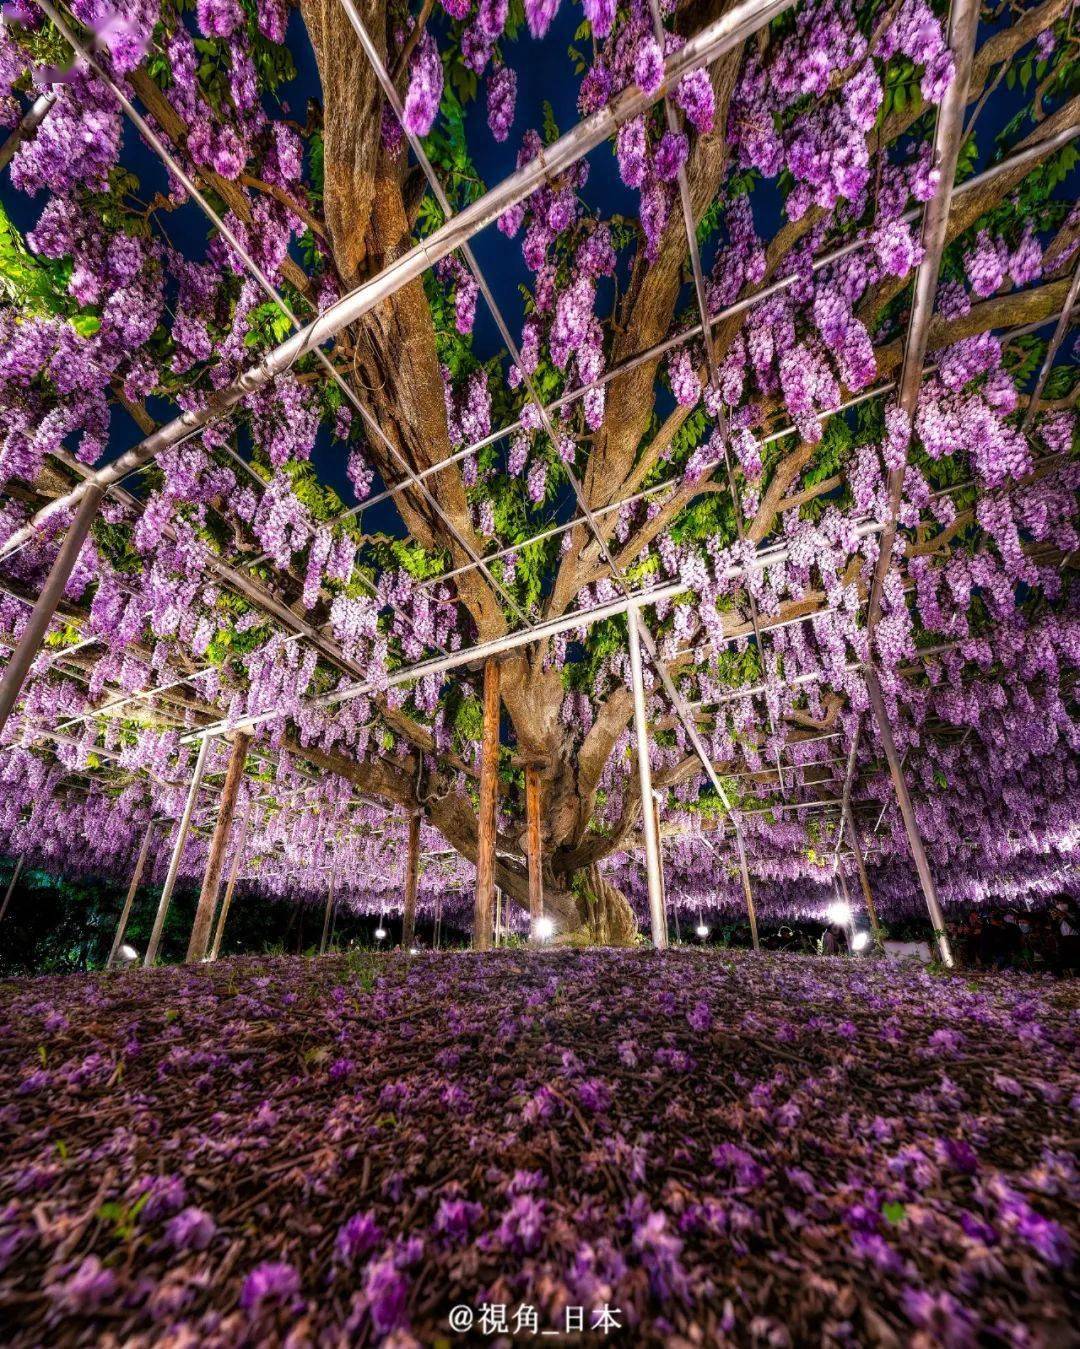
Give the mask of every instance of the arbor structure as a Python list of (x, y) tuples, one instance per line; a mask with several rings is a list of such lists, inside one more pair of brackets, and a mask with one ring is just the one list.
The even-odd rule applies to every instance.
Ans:
[[(401, 903), (411, 816), (424, 818), (423, 851), (455, 857), (422, 860), (421, 901), (472, 880), (456, 859), (478, 860), (478, 944), (487, 943), (493, 885), (529, 915), (527, 781), (538, 803), (544, 911), (564, 935), (631, 941), (647, 893), (657, 944), (667, 933), (653, 835), (665, 850), (668, 901), (776, 911), (821, 903), (836, 870), (868, 876), (882, 909), (958, 903), (992, 893), (1034, 898), (1065, 886), (1077, 839), (1075, 373), (1067, 363), (1080, 231), (1069, 175), (1076, 161), (1076, 47), (1063, 0), (1005, 8), (897, 3), (584, 4), (581, 16), (552, 0), (378, 6), (349, 0), (173, 3), (23, 0), (0, 33), (0, 107), (12, 128), (4, 189), (0, 617), (12, 655), (0, 691), (0, 823), (13, 853), (127, 882), (151, 817), (181, 821), (157, 832), (156, 877), (201, 879), (232, 732), (248, 735), (237, 839), (218, 831), (197, 948), (204, 949), (223, 867), (249, 887), (348, 901)], [(560, 134), (568, 107), (525, 106), (526, 62), (569, 63), (581, 122)], [(628, 623), (643, 650), (637, 740)], [(649, 784), (663, 796), (658, 829), (641, 799)]]

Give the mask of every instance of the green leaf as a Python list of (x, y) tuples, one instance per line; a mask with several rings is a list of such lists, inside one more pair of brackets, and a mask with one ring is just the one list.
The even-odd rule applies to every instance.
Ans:
[(83, 313), (74, 316), (71, 321), (74, 329), (80, 336), (88, 338), (94, 335), (101, 329), (101, 319), (96, 315)]
[(560, 136), (559, 128), (555, 120), (553, 109), (551, 103), (545, 99), (542, 104), (542, 114), (543, 118), (542, 125), (543, 137), (546, 144), (553, 144)]
[(895, 1201), (889, 1201), (882, 1205), (882, 1214), (886, 1221), (895, 1226), (902, 1222), (906, 1215), (906, 1207), (903, 1203)]

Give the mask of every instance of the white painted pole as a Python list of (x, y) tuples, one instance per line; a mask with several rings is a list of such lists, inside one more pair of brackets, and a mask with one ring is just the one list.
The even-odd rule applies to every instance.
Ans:
[(206, 765), (210, 742), (207, 738), (200, 744), (192, 779), (181, 820), (149, 943), (144, 958), (144, 967), (151, 967), (156, 961), (166, 917), (179, 869), (182, 854)]
[(657, 832), (649, 755), (649, 734), (646, 714), (639, 627), (640, 619), (636, 606), (631, 606), (627, 612), (636, 744), (641, 803), (642, 825), (645, 843), (646, 867), (652, 940), (656, 949), (663, 950), (667, 947), (667, 938)]

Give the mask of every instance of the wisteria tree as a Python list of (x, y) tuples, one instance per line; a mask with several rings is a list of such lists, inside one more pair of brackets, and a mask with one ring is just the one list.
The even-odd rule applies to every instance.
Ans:
[[(198, 436), (156, 458), (132, 496), (114, 492), (68, 590), (67, 620), (94, 644), (72, 661), (39, 663), (5, 739), (22, 746), (4, 770), (12, 826), (41, 781), (40, 755), (81, 771), (101, 749), (175, 780), (188, 768), (178, 730), (256, 715), (268, 749), (428, 819), (463, 856), (476, 856), (477, 672), (432, 676), (339, 703), (326, 696), (426, 657), (671, 580), (685, 589), (646, 612), (658, 645), (744, 818), (758, 880), (786, 884), (821, 873), (837, 824), (823, 812), (845, 785), (844, 753), (867, 703), (862, 664), (878, 668), (936, 867), (957, 882), (991, 855), (998, 869), (1056, 867), (1075, 842), (1077, 615), (1074, 372), (1060, 366), (1031, 394), (1076, 264), (1080, 219), (1069, 189), (1080, 103), (1067, 0), (984, 7), (970, 73), (958, 74), (943, 6), (803, 0), (619, 129), (611, 149), (634, 213), (590, 194), (587, 158), (507, 210), (496, 224), (531, 276), (523, 312), (507, 315), (513, 347), (483, 359), (472, 332), (483, 298), (464, 252), (453, 253), (335, 338), (326, 367), (310, 354)], [(516, 107), (516, 71), (560, 25), (559, 0), (442, 0), (441, 7), (301, 0), (298, 17), (280, 0), (72, 0), (72, 31), (144, 114), (248, 257), (202, 217), (177, 178), (135, 171), (137, 140), (111, 90), (30, 0), (15, 0), (0, 36), (0, 109), (12, 127), (43, 88), (57, 98), (36, 132), (15, 131), (9, 181), (40, 209), (26, 235), (4, 221), (1, 377), (5, 537), (115, 447), (150, 431), (170, 405), (197, 411), (292, 330), (287, 310), (266, 295), (252, 262), (302, 322), (383, 269), (445, 218), (403, 131), (418, 139), (455, 212), (485, 192), (465, 129), (476, 101), (510, 172), (560, 136), (549, 108), (541, 126)], [(541, 768), (546, 901), (563, 928), (608, 941), (631, 941), (635, 915), (602, 862), (632, 845), (641, 807), (633, 760), (624, 617), (517, 650), (504, 659), (500, 886), (524, 905), (522, 766)], [(730, 6), (585, 0), (567, 66), (584, 117), (630, 85), (657, 95), (667, 57)], [(966, 78), (965, 122), (918, 408), (911, 420), (895, 402), (925, 208), (942, 186), (932, 150), (937, 108), (955, 78)], [(674, 818), (723, 814), (680, 722), (655, 685), (653, 773)], [(309, 462), (323, 426), (361, 504), (448, 459), (454, 462), (393, 493), (402, 528), (373, 534)], [(5, 561), (4, 627), (15, 635), (58, 543), (54, 522)], [(866, 734), (855, 766), (869, 825), (883, 807), (882, 867), (907, 850), (874, 735)], [(898, 534), (872, 632), (866, 614), (891, 474), (905, 468)], [(284, 100), (306, 29), (322, 86), (303, 111)], [(703, 262), (711, 338), (668, 341), (700, 324), (682, 188)], [(404, 131), (354, 30), (357, 15), (399, 93)], [(80, 719), (77, 750), (35, 738), (67, 717)], [(119, 695), (180, 680), (164, 696), (103, 712)], [(734, 862), (711, 859), (708, 884), (732, 884)], [(819, 753), (822, 735), (843, 732), (835, 759)]]

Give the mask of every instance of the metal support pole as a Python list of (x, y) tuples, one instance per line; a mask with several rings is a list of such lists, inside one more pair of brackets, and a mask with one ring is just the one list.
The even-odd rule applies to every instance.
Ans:
[(494, 944), (497, 948), (501, 943), (502, 923), (502, 888), (496, 885), (495, 892)]
[(530, 920), (530, 934), (533, 940), (537, 940), (537, 926), (543, 915), (543, 889), (541, 825), (541, 788), (539, 767), (534, 763), (528, 763), (525, 768), (526, 820), (527, 824), (526, 845), (528, 868)]
[[(948, 35), (955, 66), (954, 76), (939, 105), (934, 140), (934, 164), (940, 176), (937, 188), (924, 209), (921, 236), (923, 257), (917, 269), (897, 397), (898, 406), (913, 420), (918, 402), (940, 268), (945, 245), (959, 153), (980, 8), (979, 0), (952, 0)], [(868, 627), (872, 636), (880, 615), (883, 587), (891, 566), (907, 462), (906, 454), (903, 462), (890, 471), (888, 481), (889, 505), (868, 601)]]
[(340, 907), (339, 900), (335, 897), (332, 913), (331, 925), (329, 939), (329, 945), (332, 946), (335, 939), (337, 918)]
[(182, 853), (204, 773), (210, 744), (209, 738), (204, 738), (200, 745), (186, 802), (179, 824), (177, 836), (149, 942), (144, 958), (144, 967), (151, 967), (156, 961), (164, 925), (180, 865)]
[(231, 832), (236, 803), (242, 781), (251, 735), (239, 731), (235, 736), (221, 796), (220, 805), (186, 957), (187, 963), (205, 960), (219, 890), (226, 850)]
[(411, 812), (408, 822), (408, 831), (402, 945), (408, 952), (414, 944), (419, 869), (420, 814)]
[(670, 923), (668, 915), (666, 880), (663, 851), (663, 838), (661, 830), (660, 811), (660, 792), (653, 791), (652, 801), (656, 835), (658, 841), (657, 856), (664, 915), (665, 931), (668, 941), (670, 941)]
[(17, 882), (22, 871), (25, 859), (25, 855), (20, 855), (17, 859), (13, 874), (7, 888), (3, 902), (0, 906), (0, 921), (1, 923), (6, 913)]
[(861, 888), (871, 925), (875, 946), (880, 947), (882, 943), (882, 933), (864, 862), (864, 858), (853, 816), (849, 804), (846, 809), (846, 820), (851, 850), (855, 860)]
[(1043, 393), (1057, 354), (1071, 322), (1072, 312), (1080, 295), (1080, 262), (1077, 263), (1065, 303), (1050, 341), (1026, 410), (1020, 427), (1025, 433), (1029, 431), (1040, 408)]
[(871, 668), (866, 671), (867, 687), (897, 799), (902, 814), (910, 848), (928, 909), (934, 934), (943, 964), (951, 969), (954, 963), (944, 918), (899, 757), (897, 753), (880, 685), (876, 671)]
[(116, 930), (112, 945), (106, 965), (106, 970), (113, 967), (125, 934), (135, 896), (141, 881), (149, 849), (154, 823), (152, 818), (148, 823), (140, 848), (134, 870)]
[(480, 798), (478, 820), (477, 867), (472, 946), (477, 950), (489, 950), (492, 940), (492, 919), (494, 892), (500, 697), (500, 667), (495, 659), (485, 661), (483, 677), (483, 723), (480, 778)]
[(639, 627), (640, 619), (637, 605), (631, 605), (627, 611), (636, 743), (646, 861), (651, 933), (654, 946), (657, 950), (667, 949), (667, 937), (662, 882), (660, 867), (656, 811), (649, 805), (653, 801), (648, 728), (646, 714)]
[(80, 500), (78, 508), (23, 632), (5, 667), (0, 684), (0, 735), (2, 733), (29, 671), (40, 650), (49, 626), (62, 599), (66, 585), (77, 562), (105, 491), (99, 488), (91, 488)]
[(741, 829), (737, 821), (733, 823), (739, 859), (741, 877), (751, 931), (752, 944), (754, 951), (760, 951), (760, 943), (754, 902), (744, 844)]
[(251, 808), (245, 816), (238, 842), (235, 849), (230, 874), (218, 919), (210, 955), (211, 960), (218, 959), (228, 912), (231, 905), (241, 863), (245, 852)]
[(320, 956), (325, 955), (328, 946), (331, 920), (334, 904), (334, 881), (332, 872), (328, 884), (328, 889), (319, 952)]
[(51, 89), (39, 95), (14, 129), (0, 147), (0, 170), (6, 167), (22, 143), (33, 135), (50, 110), (56, 99), (56, 94)]

